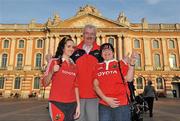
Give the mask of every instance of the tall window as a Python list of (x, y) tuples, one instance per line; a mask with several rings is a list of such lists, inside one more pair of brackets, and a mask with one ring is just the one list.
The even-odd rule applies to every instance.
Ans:
[(137, 56), (137, 59), (135, 63), (135, 68), (137, 68), (141, 67), (141, 55), (139, 53)]
[(39, 89), (40, 87), (40, 77), (35, 77), (34, 80), (34, 87), (33, 85), (34, 89)]
[(159, 48), (159, 44), (158, 40), (154, 40), (153, 43), (153, 48)]
[(17, 67), (22, 67), (23, 61), (23, 54), (18, 54), (17, 57)]
[(42, 48), (43, 46), (43, 42), (40, 38), (38, 41), (37, 39), (37, 48)]
[(159, 77), (157, 78), (156, 79), (157, 89), (163, 89), (163, 78)]
[(4, 87), (4, 82), (5, 78), (4, 77), (0, 77), (0, 89), (3, 89)]
[(174, 40), (170, 40), (169, 43), (169, 48), (171, 49), (175, 48), (175, 45)]
[(143, 78), (142, 77), (139, 77), (136, 79), (137, 89), (143, 89)]
[(1, 67), (7, 67), (7, 59), (8, 55), (7, 54), (3, 54), (2, 56), (2, 60)]
[(161, 67), (160, 56), (159, 54), (155, 54), (154, 57), (154, 63), (156, 68)]
[(20, 89), (21, 78), (20, 77), (17, 77), (15, 78), (14, 89)]
[(176, 68), (177, 66), (176, 59), (176, 55), (174, 54), (170, 54), (169, 61), (171, 69), (172, 68)]
[(42, 56), (39, 52), (37, 55), (36, 53), (36, 62), (35, 67), (40, 68), (41, 66), (41, 60)]
[(134, 42), (134, 48), (140, 48), (140, 43), (138, 39), (135, 39)]
[(114, 48), (114, 38), (110, 37), (108, 40), (108, 42), (112, 44)]
[(4, 40), (4, 44), (3, 48), (9, 48), (9, 40)]
[(24, 40), (19, 40), (19, 48), (24, 48)]

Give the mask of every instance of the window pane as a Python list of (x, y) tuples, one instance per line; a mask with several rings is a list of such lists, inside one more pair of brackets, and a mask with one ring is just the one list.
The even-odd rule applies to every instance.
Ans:
[(155, 66), (156, 67), (161, 67), (160, 59), (160, 55), (159, 54), (155, 54), (154, 58)]
[(17, 67), (22, 67), (23, 59), (23, 54), (18, 54), (17, 59)]
[(159, 44), (157, 40), (154, 40), (153, 43), (153, 48), (159, 48)]
[(109, 40), (109, 44), (110, 42), (113, 46), (114, 48), (114, 38), (109, 38), (108, 42)]
[(163, 79), (161, 78), (157, 78), (156, 81), (157, 85), (157, 89), (163, 89)]
[(40, 87), (40, 77), (35, 77), (34, 82), (34, 89), (39, 89)]
[(135, 68), (140, 67), (141, 67), (141, 56), (142, 55), (138, 54), (137, 59), (135, 64)]
[(20, 77), (16, 77), (15, 79), (14, 88), (15, 89), (20, 89)]
[(135, 39), (134, 42), (134, 48), (140, 48), (140, 44), (139, 40)]
[(0, 77), (0, 89), (3, 89), (4, 87), (4, 82), (5, 78), (4, 77)]
[(138, 77), (136, 80), (137, 85), (137, 89), (143, 89), (143, 81), (142, 77)]
[(41, 54), (39, 52), (36, 56), (36, 67), (41, 67)]
[(3, 54), (2, 56), (2, 60), (1, 67), (6, 67), (7, 65), (7, 54)]
[(176, 59), (176, 55), (175, 54), (171, 54), (169, 60), (171, 69), (172, 68), (176, 68), (177, 66)]
[(171, 49), (176, 47), (175, 46), (175, 45), (173, 40), (170, 40), (169, 42), (169, 46)]
[(4, 48), (9, 48), (9, 40), (4, 40)]
[(42, 48), (42, 40), (39, 39), (37, 42), (37, 48)]
[(24, 48), (24, 40), (20, 40), (19, 43), (19, 48)]

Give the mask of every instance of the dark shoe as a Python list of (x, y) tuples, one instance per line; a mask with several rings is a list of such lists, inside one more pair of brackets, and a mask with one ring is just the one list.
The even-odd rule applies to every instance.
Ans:
[(153, 115), (151, 114), (148, 116), (153, 117)]

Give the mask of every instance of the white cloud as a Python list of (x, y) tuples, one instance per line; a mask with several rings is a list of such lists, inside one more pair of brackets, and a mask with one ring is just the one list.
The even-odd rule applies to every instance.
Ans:
[(149, 4), (154, 5), (159, 3), (159, 2), (163, 0), (144, 0)]

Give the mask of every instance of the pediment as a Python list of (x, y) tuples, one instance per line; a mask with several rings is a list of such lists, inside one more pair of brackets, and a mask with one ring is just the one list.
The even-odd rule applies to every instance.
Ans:
[(60, 28), (58, 27), (63, 28), (83, 28), (85, 25), (90, 24), (91, 24), (97, 27), (98, 28), (107, 28), (122, 27), (126, 27), (126, 25), (123, 25), (111, 20), (104, 18), (103, 17), (90, 14), (84, 14), (86, 15), (76, 16), (75, 16), (69, 19), (65, 20), (60, 23), (59, 24), (57, 27)]

